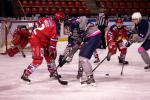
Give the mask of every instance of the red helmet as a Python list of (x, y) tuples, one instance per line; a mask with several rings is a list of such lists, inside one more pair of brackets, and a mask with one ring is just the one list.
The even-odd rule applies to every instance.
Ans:
[(123, 22), (122, 18), (117, 18), (116, 23), (121, 23), (119, 24), (123, 23)]
[(59, 12), (55, 13), (55, 19), (58, 20), (63, 20), (65, 18), (65, 14), (62, 12)]
[(44, 17), (40, 17), (39, 20), (39, 22), (40, 24), (44, 22), (45, 18)]

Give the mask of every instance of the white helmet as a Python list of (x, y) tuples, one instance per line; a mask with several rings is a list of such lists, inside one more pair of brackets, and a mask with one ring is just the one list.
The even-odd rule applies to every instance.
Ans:
[(134, 12), (132, 15), (132, 19), (142, 19), (142, 16), (140, 12)]

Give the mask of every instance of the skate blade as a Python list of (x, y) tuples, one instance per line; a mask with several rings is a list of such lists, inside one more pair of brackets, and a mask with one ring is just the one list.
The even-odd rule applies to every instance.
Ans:
[(97, 86), (96, 83), (92, 83), (89, 85), (96, 87)]
[(88, 85), (89, 84), (83, 83), (85, 84), (81, 84), (82, 87), (84, 87)]
[(97, 86), (96, 83), (93, 83), (89, 84), (85, 83), (80, 85), (83, 87), (88, 86), (96, 87)]
[(83, 82), (82, 80), (81, 85), (81, 86), (85, 87), (83, 86), (91, 86), (96, 87), (97, 86), (96, 83), (92, 83), (88, 84), (87, 82)]
[(26, 81), (22, 80), (21, 81), (21, 82), (27, 85), (31, 85), (31, 82)]
[(81, 78), (81, 82), (80, 82), (82, 87), (83, 87), (88, 85), (86, 81), (83, 81)]

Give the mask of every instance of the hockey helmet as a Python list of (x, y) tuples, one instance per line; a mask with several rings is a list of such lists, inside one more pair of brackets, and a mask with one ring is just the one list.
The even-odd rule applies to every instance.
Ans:
[(122, 18), (117, 18), (116, 23), (118, 23), (122, 24), (123, 22)]
[(140, 12), (134, 12), (132, 15), (132, 19), (140, 19), (138, 20), (142, 19), (142, 16)]
[(65, 18), (65, 14), (62, 12), (59, 12), (55, 13), (55, 18), (57, 21), (61, 21)]
[(40, 23), (40, 24), (44, 22), (45, 18), (44, 17), (40, 17), (38, 22)]

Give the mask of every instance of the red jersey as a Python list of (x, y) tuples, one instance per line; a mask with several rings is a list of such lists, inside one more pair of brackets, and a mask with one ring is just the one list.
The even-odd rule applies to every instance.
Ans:
[(112, 26), (111, 26), (107, 34), (107, 42), (113, 41), (118, 42), (122, 42), (123, 40), (127, 40), (128, 38), (128, 32), (125, 26), (120, 27), (122, 28), (118, 28), (116, 27), (118, 26), (114, 25)]
[(56, 29), (56, 25), (55, 21), (51, 18), (44, 18), (44, 19), (40, 26), (39, 25), (36, 29), (35, 28), (33, 32), (32, 39), (34, 37), (38, 37), (39, 40), (42, 46), (50, 46), (51, 49), (56, 49), (56, 46), (58, 38), (57, 36)]
[(28, 41), (28, 40), (31, 35), (31, 34), (28, 29), (24, 26), (20, 27), (19, 27), (14, 31), (13, 36), (12, 43), (15, 45), (17, 45), (21, 42), (19, 41), (26, 40)]

